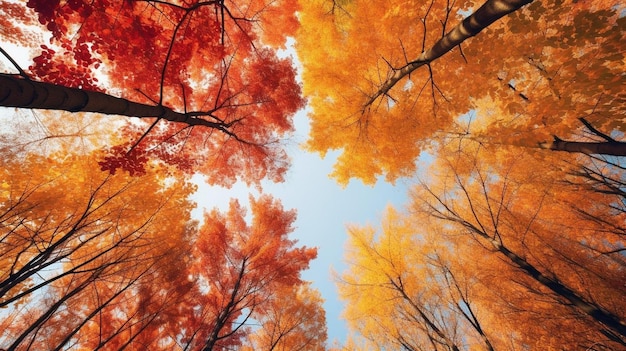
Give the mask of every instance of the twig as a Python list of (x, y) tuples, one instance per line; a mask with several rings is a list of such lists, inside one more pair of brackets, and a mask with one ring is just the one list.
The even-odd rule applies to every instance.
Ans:
[(5, 56), (18, 71), (20, 75), (21, 76), (26, 79), (29, 80), (30, 80), (29, 76), (26, 73), (12, 57), (1, 47), (0, 48), (0, 53)]

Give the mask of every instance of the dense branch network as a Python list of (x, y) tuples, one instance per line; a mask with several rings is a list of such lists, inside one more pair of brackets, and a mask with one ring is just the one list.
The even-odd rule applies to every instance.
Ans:
[[(16, 74), (0, 73), (0, 106), (57, 111), (88, 112), (144, 119), (146, 124), (128, 123), (116, 129), (121, 141), (108, 147), (101, 167), (112, 172), (121, 169), (140, 175), (149, 161), (170, 165), (186, 172), (199, 172), (225, 185), (240, 180), (255, 183), (266, 177), (280, 182), (289, 162), (278, 140), (292, 131), (292, 117), (304, 104), (292, 61), (277, 56), (277, 48), (296, 31), (295, 0), (285, 0), (284, 4), (261, 1), (241, 5), (217, 0), (180, 3), (160, 0), (117, 1), (114, 5), (106, 1), (53, 4), (39, 0), (34, 0), (21, 10), (25, 17), (34, 13), (51, 34), (52, 47), (40, 44), (41, 53), (27, 70), (20, 68), (6, 51), (0, 51), (15, 68)], [(267, 22), (268, 13), (284, 18), (286, 23), (275, 24), (280, 30), (262, 28), (257, 22)], [(97, 83), (101, 73), (108, 81), (105, 86)], [(35, 46), (38, 42), (26, 42), (25, 46)]]
[[(160, 0), (136, 0), (136, 2), (145, 2), (156, 8), (158, 4), (185, 12), (175, 25), (165, 56), (161, 71), (158, 101), (154, 101), (156, 105), (150, 105), (112, 96), (104, 93), (63, 86), (32, 80), (29, 76), (6, 51), (0, 48), (0, 52), (10, 61), (19, 72), (19, 76), (0, 73), (0, 81), (2, 85), (0, 92), (0, 106), (53, 110), (61, 110), (71, 112), (95, 112), (104, 114), (143, 118), (157, 118), (157, 122), (162, 119), (170, 122), (181, 123), (191, 126), (200, 126), (218, 130), (241, 142), (248, 143), (237, 136), (231, 128), (242, 119), (226, 122), (219, 118), (215, 113), (222, 108), (234, 106), (218, 104), (220, 89), (213, 109), (202, 111), (187, 111), (187, 106), (184, 106), (184, 112), (178, 112), (169, 107), (165, 106), (163, 101), (166, 76), (179, 32), (194, 11), (207, 6), (215, 6), (216, 12), (220, 12), (221, 32), (221, 44), (224, 45), (225, 27), (225, 19), (226, 15), (236, 23), (243, 18), (235, 17), (222, 0), (203, 1), (186, 6)], [(227, 80), (228, 67), (225, 75), (221, 77), (223, 81)]]
[[(471, 215), (465, 216), (459, 213), (453, 202), (448, 200), (443, 196), (437, 194), (431, 189), (425, 186), (426, 193), (432, 197), (432, 201), (424, 201), (426, 210), (435, 218), (457, 224), (466, 228), (477, 238), (484, 240), (491, 249), (503, 256), (511, 265), (517, 268), (526, 275), (567, 302), (570, 308), (588, 316), (605, 327), (604, 333), (614, 335), (616, 341), (626, 346), (626, 322), (618, 315), (602, 307), (598, 302), (589, 300), (559, 279), (543, 272), (535, 265), (504, 243), (499, 232), (499, 218), (500, 209), (495, 210), (491, 208), (487, 199), (488, 212), (493, 223), (485, 224), (477, 213), (477, 201), (472, 197), (471, 192), (460, 179), (459, 175), (455, 173), (456, 183), (460, 190), (461, 196), (467, 202)], [(488, 200), (489, 198), (488, 186), (478, 171), (481, 187)], [(499, 206), (505, 206), (504, 201), (500, 201)], [(504, 198), (504, 192), (500, 195)]]

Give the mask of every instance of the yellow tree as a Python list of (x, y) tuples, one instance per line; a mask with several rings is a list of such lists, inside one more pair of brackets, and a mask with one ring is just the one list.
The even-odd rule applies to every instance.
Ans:
[[(348, 270), (342, 274), (338, 284), (341, 297), (346, 301), (345, 317), (350, 327), (365, 344), (360, 346), (365, 349), (380, 350), (392, 349), (415, 350), (431, 349), (436, 350), (494, 350), (490, 335), (484, 330), (469, 290), (472, 280), (455, 271), (446, 257), (448, 250), (446, 242), (438, 240), (436, 233), (415, 226), (409, 217), (389, 208), (386, 212), (379, 232), (372, 227), (350, 227), (347, 257)], [(500, 337), (507, 333), (500, 331)]]
[[(323, 155), (330, 150), (342, 150), (332, 175), (341, 183), (347, 183), (350, 178), (359, 178), (370, 184), (383, 174), (388, 181), (413, 174), (416, 160), (424, 150), (435, 154), (437, 138), (463, 135), (487, 143), (590, 153), (624, 154), (624, 144), (615, 139), (615, 133), (624, 131), (624, 76), (623, 43), (625, 39), (623, 5), (615, 1), (598, 1), (548, 3), (510, 0), (490, 0), (477, 4), (471, 1), (320, 1), (302, 1), (302, 26), (299, 32), (297, 48), (303, 64), (304, 91), (311, 104), (311, 131), (307, 149)], [(582, 119), (598, 133), (592, 133), (596, 143), (588, 144), (564, 143), (563, 140), (585, 142)], [(471, 127), (467, 127), (467, 113), (474, 113)]]
[(623, 167), (596, 159), (579, 169), (580, 157), (547, 156), (540, 151), (533, 154), (514, 148), (497, 152), (467, 140), (464, 145), (449, 145), (447, 157), (439, 158), (428, 173), (433, 179), (415, 187), (411, 194), (412, 201), (406, 214), (388, 211), (378, 232), (370, 227), (349, 229), (350, 240), (347, 256), (349, 270), (343, 274), (339, 286), (342, 297), (347, 301), (345, 315), (352, 330), (365, 341), (365, 349), (403, 348), (408, 349), (518, 349), (620, 349), (625, 345), (624, 282), (626, 263), (624, 256), (624, 196)]

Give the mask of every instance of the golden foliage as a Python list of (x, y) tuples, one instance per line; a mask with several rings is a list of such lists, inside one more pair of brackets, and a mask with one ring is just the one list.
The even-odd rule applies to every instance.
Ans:
[[(494, 23), (470, 40), (400, 80), (391, 90), (370, 101), (393, 74), (431, 47), (447, 31), (479, 6), (469, 1), (429, 1), (363, 2), (358, 0), (346, 1), (304, 1), (296, 47), (303, 65), (304, 92), (311, 104), (311, 130), (307, 150), (324, 154), (330, 150), (342, 150), (332, 175), (343, 185), (354, 177), (371, 184), (381, 175), (390, 181), (412, 175), (416, 169), (415, 162), (421, 153), (436, 150), (437, 142), (462, 135), (469, 136), (483, 143), (532, 147), (552, 139), (552, 135), (580, 140), (583, 127), (578, 118), (585, 117), (592, 125), (608, 134), (624, 131), (624, 77), (624, 53), (620, 46), (625, 40), (623, 6), (616, 2), (588, 1), (571, 4), (546, 4), (536, 1)], [(468, 112), (474, 114), (469, 127), (465, 117)]]

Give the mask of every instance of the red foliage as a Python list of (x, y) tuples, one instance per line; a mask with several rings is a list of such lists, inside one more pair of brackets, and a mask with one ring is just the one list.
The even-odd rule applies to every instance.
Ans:
[(145, 174), (145, 166), (148, 160), (146, 156), (133, 150), (129, 151), (124, 145), (113, 146), (109, 151), (109, 155), (104, 157), (104, 159), (98, 163), (103, 171), (107, 171), (114, 175), (119, 168), (126, 171), (132, 176)]
[[(30, 70), (33, 78), (63, 86), (121, 94), (122, 98), (141, 103), (166, 106), (180, 113), (195, 111), (193, 118), (201, 118), (224, 125), (224, 131), (196, 126), (180, 132), (186, 127), (163, 121), (137, 144), (138, 136), (134, 127), (127, 130), (125, 147), (112, 147), (101, 164), (102, 168), (113, 172), (120, 168), (138, 175), (150, 158), (190, 171), (202, 171), (212, 180), (228, 185), (238, 179), (256, 183), (264, 176), (280, 181), (288, 160), (277, 141), (292, 130), (292, 116), (304, 103), (291, 60), (277, 59), (276, 50), (288, 35), (293, 35), (296, 29), (293, 23), (297, 0), (287, 0), (277, 3), (259, 0), (243, 4), (191, 1), (176, 5), (163, 2), (139, 1), (80, 0), (58, 1), (30, 0), (27, 5), (36, 12), (39, 20), (52, 34), (51, 45), (41, 45), (41, 54), (34, 58)], [(264, 31), (272, 23), (259, 23), (266, 18), (261, 14), (270, 8), (272, 14), (290, 20), (286, 32)]]

